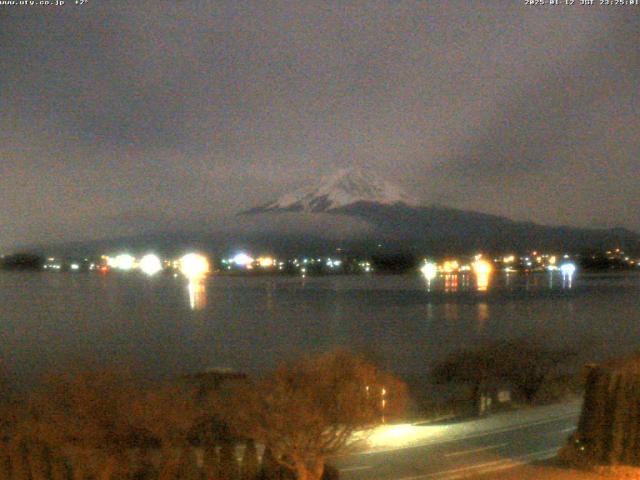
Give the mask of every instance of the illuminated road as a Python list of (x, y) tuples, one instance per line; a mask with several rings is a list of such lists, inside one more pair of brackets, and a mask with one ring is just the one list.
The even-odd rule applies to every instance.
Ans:
[(581, 406), (577, 402), (493, 415), (483, 419), (447, 424), (423, 426), (412, 426), (408, 425), (389, 427), (376, 433), (370, 438), (371, 448), (365, 452), (356, 454), (337, 462), (343, 480), (416, 480), (469, 478), (478, 475), (502, 471), (535, 461), (552, 457), (575, 428)]

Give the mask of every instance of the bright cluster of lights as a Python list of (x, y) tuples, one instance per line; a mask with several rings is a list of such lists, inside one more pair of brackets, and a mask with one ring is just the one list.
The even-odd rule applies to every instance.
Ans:
[(161, 260), (157, 255), (153, 254), (147, 254), (140, 260), (139, 265), (140, 270), (147, 275), (152, 276), (158, 273), (163, 269)]
[(108, 260), (108, 266), (115, 269), (126, 271), (133, 269), (135, 265), (135, 259), (132, 255), (124, 253), (125, 254), (120, 254), (113, 258), (109, 257)]
[(488, 275), (492, 272), (493, 268), (492, 264), (489, 262), (480, 258), (477, 258), (472, 265), (474, 273), (479, 276), (481, 275), (483, 276)]
[(252, 264), (255, 260), (249, 255), (243, 252), (240, 252), (230, 259), (230, 262), (240, 266), (244, 266), (245, 267)]
[(440, 267), (441, 272), (446, 274), (453, 273), (457, 272), (460, 268), (459, 262), (456, 260), (447, 260), (443, 262), (443, 263)]
[(436, 277), (438, 273), (438, 268), (437, 264), (430, 262), (425, 262), (425, 263), (421, 268), (421, 272), (427, 281), (431, 281), (436, 278)]
[(371, 273), (373, 270), (370, 262), (368, 261), (364, 261), (359, 263), (359, 267), (366, 273)]
[(420, 271), (430, 287), (432, 281), (436, 279), (439, 273), (443, 275), (445, 291), (455, 291), (458, 287), (458, 278), (461, 273), (463, 284), (468, 281), (467, 272), (473, 271), (476, 278), (477, 286), (478, 290), (483, 291), (488, 288), (490, 277), (494, 268), (492, 263), (479, 254), (474, 257), (474, 262), (470, 264), (461, 264), (458, 260), (452, 259), (446, 260), (439, 264), (426, 260), (421, 267)]
[(280, 261), (276, 258), (270, 255), (261, 255), (256, 258), (249, 254), (241, 251), (229, 258), (222, 259), (221, 263), (225, 266), (226, 270), (231, 270), (234, 266), (241, 269), (252, 270), (255, 268), (259, 268), (265, 270), (269, 270), (274, 269), (283, 270), (285, 265), (285, 261)]
[(342, 265), (342, 260), (328, 258), (326, 261), (326, 265), (330, 268), (334, 268), (339, 267)]
[(210, 268), (208, 259), (203, 255), (192, 253), (184, 255), (179, 262), (181, 272), (189, 279), (197, 279), (206, 276), (209, 272)]
[(486, 291), (489, 285), (490, 276), (493, 270), (493, 265), (489, 262), (483, 259), (479, 256), (477, 256), (476, 259), (472, 265), (474, 272), (476, 276), (477, 288), (480, 291)]
[(262, 256), (257, 259), (257, 262), (260, 267), (265, 268), (269, 268), (273, 267), (276, 263), (276, 261), (274, 258), (267, 256)]
[(562, 274), (562, 283), (564, 288), (572, 288), (573, 278), (577, 268), (575, 264), (570, 262), (567, 262), (560, 265), (560, 270)]
[(48, 263), (44, 265), (44, 269), (47, 270), (49, 269), (54, 270), (61, 270), (62, 266), (61, 264), (57, 263)]
[(502, 265), (503, 270), (508, 273), (519, 271), (512, 266), (518, 262), (527, 267), (532, 267), (536, 270), (545, 270), (551, 272), (560, 271), (564, 279), (569, 280), (574, 276), (577, 270), (576, 264), (568, 260), (568, 255), (563, 255), (561, 265), (559, 256), (548, 254), (540, 254), (535, 251), (529, 256), (517, 257), (511, 254), (489, 260), (482, 253), (474, 256), (472, 263), (468, 264), (462, 263), (455, 259), (448, 259), (439, 264), (425, 260), (420, 269), (421, 273), (429, 283), (440, 274), (444, 275), (445, 280), (449, 277), (455, 277), (461, 273), (463, 278), (466, 272), (472, 271), (476, 278), (478, 290), (487, 290), (492, 273), (495, 269), (494, 262)]
[(576, 265), (573, 263), (567, 262), (569, 263), (564, 263), (560, 266), (560, 270), (563, 275), (566, 276), (573, 276), (576, 270)]
[(528, 254), (521, 256), (517, 256), (513, 254), (508, 254), (494, 259), (495, 263), (502, 264), (502, 270), (507, 273), (516, 272), (520, 267), (525, 271), (554, 271), (559, 270), (558, 265), (560, 258), (569, 259), (569, 255), (565, 254), (561, 257), (556, 254), (539, 252), (535, 250)]
[(106, 272), (109, 268), (126, 271), (137, 269), (149, 276), (153, 276), (164, 270), (165, 266), (179, 270), (188, 278), (201, 278), (208, 273), (210, 268), (208, 259), (204, 256), (196, 253), (191, 253), (184, 255), (181, 259), (172, 261), (167, 260), (163, 263), (162, 259), (158, 255), (151, 253), (144, 255), (139, 261), (133, 256), (127, 253), (122, 253), (114, 257), (105, 256), (101, 257), (104, 263), (99, 269), (102, 272)]

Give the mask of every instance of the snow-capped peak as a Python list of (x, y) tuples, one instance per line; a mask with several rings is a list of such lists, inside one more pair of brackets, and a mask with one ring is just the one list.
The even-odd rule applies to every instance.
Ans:
[(399, 203), (414, 204), (402, 190), (402, 189), (369, 171), (354, 168), (348, 169), (339, 169), (335, 174), (322, 178), (318, 184), (305, 187), (282, 196), (276, 201), (263, 206), (260, 210), (288, 210), (322, 212), (336, 209), (360, 202), (369, 202), (389, 205)]

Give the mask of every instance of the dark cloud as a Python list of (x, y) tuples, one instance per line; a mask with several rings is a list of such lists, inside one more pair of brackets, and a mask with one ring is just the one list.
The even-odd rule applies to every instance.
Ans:
[(354, 163), (382, 171), (423, 200), (550, 223), (640, 227), (638, 104), (640, 56), (634, 42), (640, 27), (637, 7), (527, 7), (520, 1), (410, 2), (227, 2), (183, 1), (95, 2), (82, 8), (6, 7), (0, 19), (0, 190), (2, 199), (0, 246), (44, 240), (89, 238), (130, 233), (138, 225), (147, 232), (160, 223), (177, 228), (220, 218), (264, 201), (338, 166)]

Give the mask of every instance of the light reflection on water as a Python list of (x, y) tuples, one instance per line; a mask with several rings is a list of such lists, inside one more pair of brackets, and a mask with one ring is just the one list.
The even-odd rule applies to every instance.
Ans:
[(562, 287), (565, 288), (572, 288), (574, 275), (570, 274), (562, 273)]
[(592, 360), (636, 349), (640, 344), (640, 274), (597, 275), (577, 274), (568, 285), (559, 273), (531, 274), (492, 272), (486, 291), (480, 291), (472, 273), (440, 275), (428, 283), (421, 275), (387, 276), (283, 277), (233, 277), (213, 276), (187, 285), (185, 278), (161, 277), (148, 278), (131, 274), (111, 275), (0, 273), (0, 358), (12, 368), (32, 375), (79, 356), (90, 355), (105, 361), (120, 356), (135, 358), (151, 372), (168, 373), (222, 366), (251, 371), (262, 370), (291, 355), (325, 350), (339, 345), (375, 352), (398, 372), (425, 372), (429, 365), (451, 352), (489, 340), (508, 337), (543, 337), (556, 344), (575, 346), (584, 354), (579, 361)]
[(487, 302), (479, 302), (477, 305), (477, 320), (478, 330), (481, 331), (484, 329), (489, 318), (489, 308)]
[(426, 292), (436, 292), (452, 293), (470, 291), (474, 289), (478, 292), (487, 292), (493, 289), (498, 290), (513, 288), (526, 290), (542, 288), (544, 279), (546, 278), (546, 288), (550, 290), (559, 289), (571, 289), (574, 285), (576, 274), (567, 274), (557, 271), (527, 273), (505, 272), (480, 271), (473, 273), (466, 272), (454, 273), (446, 273), (425, 279)]
[(489, 282), (491, 277), (491, 273), (489, 272), (482, 272), (476, 274), (476, 287), (479, 292), (487, 291), (489, 287)]
[(207, 304), (206, 279), (204, 278), (194, 278), (189, 280), (187, 288), (189, 299), (189, 303), (191, 310), (197, 311), (198, 310), (202, 310), (206, 308)]
[(448, 293), (453, 292), (457, 292), (459, 283), (459, 274), (444, 274), (444, 291)]

